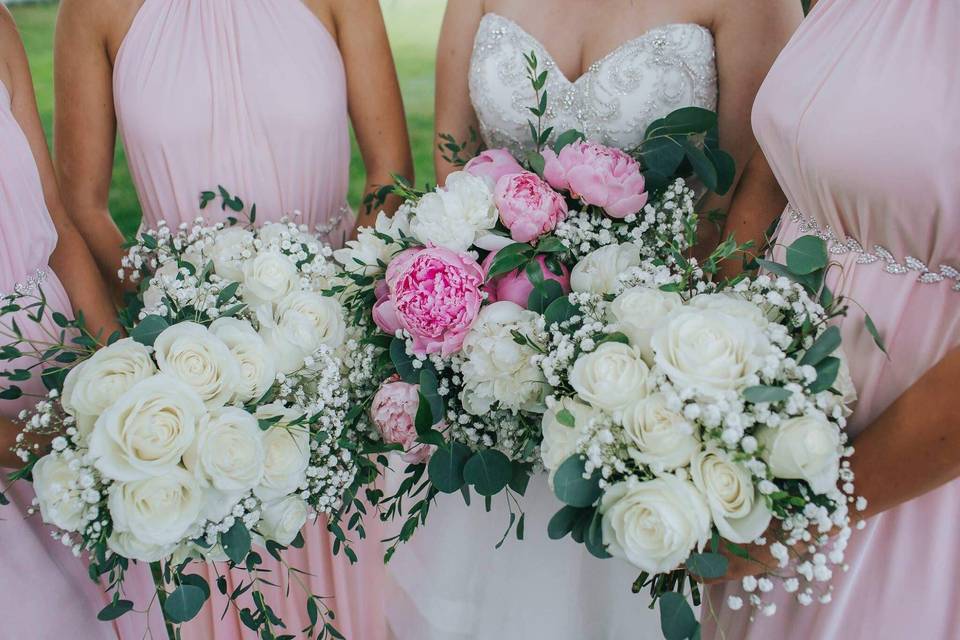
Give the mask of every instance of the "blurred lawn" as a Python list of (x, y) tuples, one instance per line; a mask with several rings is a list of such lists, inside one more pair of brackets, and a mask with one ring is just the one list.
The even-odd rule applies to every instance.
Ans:
[[(418, 182), (433, 179), (432, 159), (434, 72), (435, 51), (445, 0), (381, 0), (397, 67), (405, 104)], [(56, 3), (11, 7), (29, 56), (40, 112), (48, 138), (52, 141), (53, 89), (53, 34), (56, 15)], [(135, 231), (140, 219), (139, 208), (121, 145), (117, 144), (115, 167), (110, 195), (110, 209), (122, 231), (129, 235)], [(354, 206), (358, 206), (364, 181), (363, 165), (354, 143), (351, 165), (350, 201)]]

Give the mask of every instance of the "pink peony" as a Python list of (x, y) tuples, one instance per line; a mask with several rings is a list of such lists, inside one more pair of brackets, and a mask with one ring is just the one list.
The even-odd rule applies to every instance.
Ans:
[(525, 171), (514, 158), (510, 152), (504, 149), (492, 149), (483, 152), (469, 161), (464, 167), (465, 171), (475, 176), (487, 178), (495, 185), (502, 176), (519, 173)]
[(439, 246), (405, 250), (391, 261), (386, 272), (387, 292), (375, 303), (372, 317), (379, 328), (392, 335), (399, 328), (405, 329), (413, 339), (413, 351), (418, 354), (442, 353), (445, 357), (459, 350), (468, 331), (476, 318), (482, 302), (481, 288), (484, 280), (483, 268), (469, 256)]
[[(496, 277), (485, 285), (484, 289), (488, 294), (488, 302), (511, 301), (527, 309), (529, 297), (533, 289), (533, 285), (530, 281), (524, 270), (516, 270)], [(552, 272), (546, 267), (544, 254), (536, 257), (545, 279), (555, 280), (560, 284), (565, 294), (570, 292), (570, 273), (566, 266), (560, 264), (562, 275), (558, 276)], [(491, 252), (485, 259), (482, 265), (486, 274), (488, 272), (496, 254)]]
[(386, 381), (375, 394), (371, 406), (371, 417), (386, 443), (403, 445), (405, 452), (402, 458), (408, 463), (417, 463), (425, 461), (432, 454), (432, 447), (417, 442), (415, 419), (419, 404), (418, 393), (420, 387), (399, 380), (399, 376), (395, 375)]
[(602, 207), (612, 218), (622, 218), (640, 211), (647, 204), (648, 196), (645, 190), (645, 182), (638, 162), (622, 150), (584, 141), (578, 141), (564, 147), (559, 154), (548, 148), (543, 151), (545, 161), (544, 176), (552, 187), (567, 190), (575, 197), (587, 204)]
[(495, 188), (494, 199), (502, 222), (510, 230), (512, 239), (518, 242), (529, 242), (554, 229), (559, 221), (564, 220), (568, 212), (565, 198), (551, 188), (549, 184), (532, 172), (524, 172), (518, 174), (506, 175), (500, 178)]

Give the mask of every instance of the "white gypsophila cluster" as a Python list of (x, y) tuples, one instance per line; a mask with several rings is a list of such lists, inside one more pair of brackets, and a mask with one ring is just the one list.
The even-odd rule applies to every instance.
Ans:
[(381, 210), (377, 216), (374, 227), (360, 227), (356, 240), (348, 240), (343, 248), (333, 251), (333, 258), (347, 273), (371, 276), (382, 273), (395, 254), (401, 249), (400, 242), (403, 238), (410, 236), (410, 219), (413, 206), (410, 202), (404, 202), (391, 217)]
[[(569, 295), (570, 302), (578, 307), (578, 315), (548, 327), (549, 344), (540, 364), (549, 383), (556, 387), (543, 420), (543, 462), (551, 475), (570, 455), (581, 455), (587, 477), (599, 470), (603, 537), (609, 552), (652, 574), (674, 570), (715, 531), (730, 543), (768, 545), (779, 566), (767, 576), (745, 580), (746, 597), (731, 599), (731, 607), (748, 605), (768, 616), (775, 607), (763, 597), (779, 582), (803, 604), (829, 600), (831, 576), (842, 561), (851, 530), (851, 508), (865, 509), (865, 500), (855, 498), (845, 427), (850, 405), (857, 398), (840, 352), (840, 372), (832, 385), (815, 393), (808, 388), (819, 376), (816, 369), (799, 361), (826, 327), (825, 310), (794, 281), (762, 275), (719, 291), (704, 282), (681, 294), (671, 292), (678, 280), (665, 268), (650, 263), (628, 270), (606, 296), (596, 292)], [(750, 400), (743, 393), (748, 388), (779, 389), (778, 395)], [(636, 529), (640, 511), (664, 526)]]
[(671, 244), (682, 250), (687, 248), (687, 230), (692, 221), (696, 220), (695, 203), (697, 194), (679, 177), (637, 214), (632, 214), (619, 221), (591, 209), (570, 211), (566, 219), (558, 223), (554, 232), (570, 249), (577, 261), (597, 249), (611, 244), (632, 243), (639, 247), (643, 258), (662, 257), (669, 253), (668, 248)]

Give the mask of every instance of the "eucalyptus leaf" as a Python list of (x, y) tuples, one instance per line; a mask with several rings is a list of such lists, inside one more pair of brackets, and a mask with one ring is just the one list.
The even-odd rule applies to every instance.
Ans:
[(557, 323), (561, 323), (567, 321), (580, 314), (579, 308), (571, 302), (567, 296), (562, 296), (549, 304), (543, 314), (547, 326)]
[(798, 275), (807, 275), (825, 268), (828, 262), (828, 256), (826, 242), (817, 236), (807, 235), (798, 238), (786, 248), (786, 264), (790, 271)]
[(729, 559), (719, 553), (695, 553), (690, 555), (685, 564), (686, 567), (689, 572), (704, 579), (713, 579), (722, 577), (726, 574), (729, 563)]
[(598, 510), (594, 510), (591, 520), (584, 537), (584, 543), (589, 553), (595, 557), (601, 559), (607, 559), (612, 557), (606, 549), (606, 546), (603, 541), (602, 530), (602, 516)]
[(782, 387), (759, 385), (744, 389), (743, 396), (746, 401), (757, 404), (762, 403), (780, 402), (787, 400), (791, 397), (792, 393), (788, 390)]
[(134, 603), (128, 600), (116, 600), (104, 607), (97, 615), (97, 619), (104, 622), (113, 621), (133, 609)]
[(549, 538), (555, 540), (561, 539), (571, 532), (574, 526), (584, 510), (583, 508), (568, 506), (564, 506), (551, 517), (547, 529)]
[(701, 148), (688, 139), (684, 144), (684, 153), (695, 173), (709, 190), (716, 192), (718, 188), (718, 176), (717, 169)]
[(841, 362), (839, 358), (833, 357), (826, 357), (816, 365), (817, 377), (807, 388), (812, 393), (819, 393), (828, 389), (833, 385), (837, 378), (839, 371)]
[(475, 491), (482, 496), (490, 496), (494, 495), (506, 487), (512, 478), (513, 472), (511, 461), (502, 452), (492, 449), (485, 449), (477, 452), (468, 460), (463, 469), (463, 476), (465, 481), (474, 487)]
[(691, 606), (683, 595), (675, 592), (668, 592), (661, 595), (659, 599), (661, 627), (665, 640), (688, 640), (695, 634), (699, 626)]
[(576, 507), (590, 507), (601, 497), (602, 493), (599, 484), (600, 472), (596, 470), (589, 478), (584, 478), (585, 468), (585, 461), (578, 455), (573, 455), (566, 459), (557, 470), (554, 476), (554, 494), (565, 504)]
[(575, 417), (568, 409), (562, 409), (556, 413), (556, 420), (562, 425), (571, 428), (575, 428)]
[(650, 139), (644, 142), (641, 148), (640, 155), (641, 162), (645, 172), (650, 171), (660, 175), (667, 176), (674, 175), (685, 157), (685, 150), (681, 142), (671, 137), (661, 137)]
[(815, 366), (839, 348), (841, 343), (841, 336), (839, 328), (835, 325), (827, 328), (814, 342), (799, 361), (799, 365), (806, 365)]
[(147, 346), (152, 346), (159, 335), (170, 326), (166, 319), (157, 315), (148, 315), (134, 327), (130, 334), (131, 338), (138, 342)]
[(220, 534), (220, 543), (229, 559), (236, 564), (240, 564), (251, 550), (251, 536), (241, 519), (236, 519), (233, 526), (227, 531)]
[(389, 351), (391, 360), (397, 373), (403, 381), (413, 385), (419, 383), (419, 375), (417, 370), (413, 368), (412, 363), (413, 357), (406, 353), (406, 347), (404, 341), (398, 338), (394, 338), (391, 342)]
[(206, 595), (200, 587), (190, 584), (181, 584), (171, 593), (167, 597), (162, 608), (167, 619), (176, 624), (182, 623), (193, 619), (199, 612), (206, 600)]
[(887, 354), (885, 344), (873, 320), (869, 314), (865, 314), (864, 320), (866, 329), (873, 339), (877, 347), (885, 354)]
[(427, 469), (429, 478), (436, 489), (443, 493), (454, 493), (465, 487), (463, 473), (464, 466), (472, 454), (471, 450), (464, 444), (457, 442), (451, 442), (447, 446), (439, 447), (431, 456)]
[(555, 301), (564, 297), (564, 292), (562, 286), (557, 281), (550, 279), (542, 281), (539, 285), (535, 285), (528, 297), (528, 309), (537, 313), (544, 313), (547, 308)]

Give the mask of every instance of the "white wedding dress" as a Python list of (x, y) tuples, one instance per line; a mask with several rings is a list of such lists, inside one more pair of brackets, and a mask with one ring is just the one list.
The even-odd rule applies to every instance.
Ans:
[[(387, 615), (392, 639), (403, 640), (598, 640), (660, 638), (658, 613), (647, 608), (648, 594), (631, 594), (631, 585), (640, 572), (620, 559), (597, 560), (572, 539), (550, 540), (546, 534), (549, 518), (562, 506), (549, 489), (544, 474), (532, 479), (521, 504), (525, 513), (525, 539), (519, 542), (512, 532), (500, 550), (494, 548), (508, 525), (509, 513), (504, 495), (495, 497), (491, 513), (484, 512), (483, 500), (474, 494), (469, 508), (459, 494), (441, 495), (429, 515), (426, 527), (400, 548), (388, 566)], [(506, 147), (519, 157), (532, 146), (527, 122), (534, 95), (526, 74), (523, 54), (535, 51), (542, 67), (550, 71), (546, 87), (550, 100), (545, 126), (553, 126), (555, 135), (575, 127), (597, 142), (628, 149), (640, 144), (648, 123), (680, 107), (691, 106), (716, 109), (717, 85), (714, 44), (710, 30), (695, 24), (673, 24), (657, 27), (621, 45), (573, 81), (563, 76), (544, 47), (514, 21), (489, 13), (479, 23), (470, 68), (470, 92), (484, 141), (489, 148)]]

